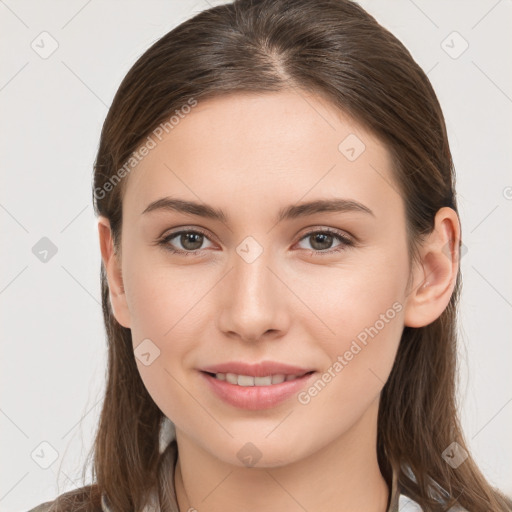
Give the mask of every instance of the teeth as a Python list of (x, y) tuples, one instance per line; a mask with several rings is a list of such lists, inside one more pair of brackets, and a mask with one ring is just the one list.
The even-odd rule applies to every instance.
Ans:
[(271, 376), (268, 376), (264, 377), (254, 377), (254, 385), (257, 386), (267, 386), (272, 384), (272, 378)]
[[(232, 384), (238, 384), (238, 379), (237, 375), (231, 373), (227, 373), (226, 375), (225, 373), (226, 381)], [(218, 379), (217, 375), (219, 374), (215, 374)]]
[(277, 384), (281, 383), (285, 381), (285, 376), (281, 374), (277, 374), (279, 375), (272, 375), (272, 384)]
[(287, 375), (279, 374), (263, 377), (256, 377), (244, 375), (239, 375), (231, 373), (216, 373), (215, 376), (218, 380), (226, 381), (230, 383), (245, 387), (250, 386), (267, 386), (275, 384), (279, 384), (286, 381), (290, 381), (302, 376), (303, 375)]
[(254, 386), (255, 384), (254, 377), (242, 375), (238, 375), (238, 382), (237, 382), (239, 386)]

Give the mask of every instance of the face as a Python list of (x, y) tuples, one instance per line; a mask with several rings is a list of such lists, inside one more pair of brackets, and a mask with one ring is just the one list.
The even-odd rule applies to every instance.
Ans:
[[(338, 440), (363, 438), (376, 417), (379, 395), (391, 369), (403, 329), (409, 272), (404, 205), (393, 179), (390, 156), (382, 143), (324, 100), (304, 92), (282, 92), (259, 95), (239, 94), (206, 100), (191, 110), (149, 153), (129, 175), (123, 200), (121, 264), (124, 295), (114, 300), (117, 320), (131, 330), (139, 373), (156, 404), (176, 425), (177, 433), (225, 462), (243, 466), (246, 455), (259, 458), (258, 466), (277, 466), (300, 460)], [(198, 204), (203, 207), (181, 211), (177, 203), (154, 202), (165, 198)]]

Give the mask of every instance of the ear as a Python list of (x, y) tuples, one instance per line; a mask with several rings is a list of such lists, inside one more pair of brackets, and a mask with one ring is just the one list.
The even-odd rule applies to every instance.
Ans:
[(131, 324), (130, 316), (123, 284), (120, 257), (115, 251), (113, 241), (109, 220), (106, 217), (100, 216), (98, 222), (99, 239), (102, 261), (106, 271), (110, 295), (110, 301), (113, 313), (116, 319), (123, 327), (130, 328)]
[(422, 243), (420, 251), (420, 261), (414, 263), (412, 285), (408, 292), (406, 299), (404, 321), (406, 327), (423, 327), (433, 322), (442, 314), (449, 302), (455, 286), (460, 257), (460, 223), (456, 212), (447, 206), (438, 210), (435, 219), (435, 227), (426, 240)]

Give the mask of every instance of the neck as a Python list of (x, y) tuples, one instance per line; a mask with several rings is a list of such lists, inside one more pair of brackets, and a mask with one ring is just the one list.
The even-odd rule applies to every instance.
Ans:
[(370, 512), (386, 512), (390, 491), (379, 469), (376, 450), (378, 399), (355, 426), (320, 450), (307, 457), (279, 467), (239, 467), (221, 461), (198, 445), (183, 432), (177, 428), (178, 456), (175, 472), (175, 484), (178, 503), (181, 512), (192, 510), (214, 512), (283, 510), (296, 512), (345, 512), (359, 510)]

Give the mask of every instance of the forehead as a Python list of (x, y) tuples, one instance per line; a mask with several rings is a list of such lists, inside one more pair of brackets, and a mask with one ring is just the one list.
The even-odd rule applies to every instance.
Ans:
[(150, 202), (167, 194), (221, 205), (236, 204), (237, 208), (267, 208), (271, 201), (287, 203), (318, 197), (348, 195), (363, 201), (384, 203), (391, 198), (396, 200), (397, 187), (393, 186), (390, 155), (383, 143), (344, 113), (318, 96), (302, 91), (283, 91), (261, 94), (230, 94), (201, 101), (168, 130), (135, 168), (130, 174), (123, 202), (126, 208), (141, 213)]

